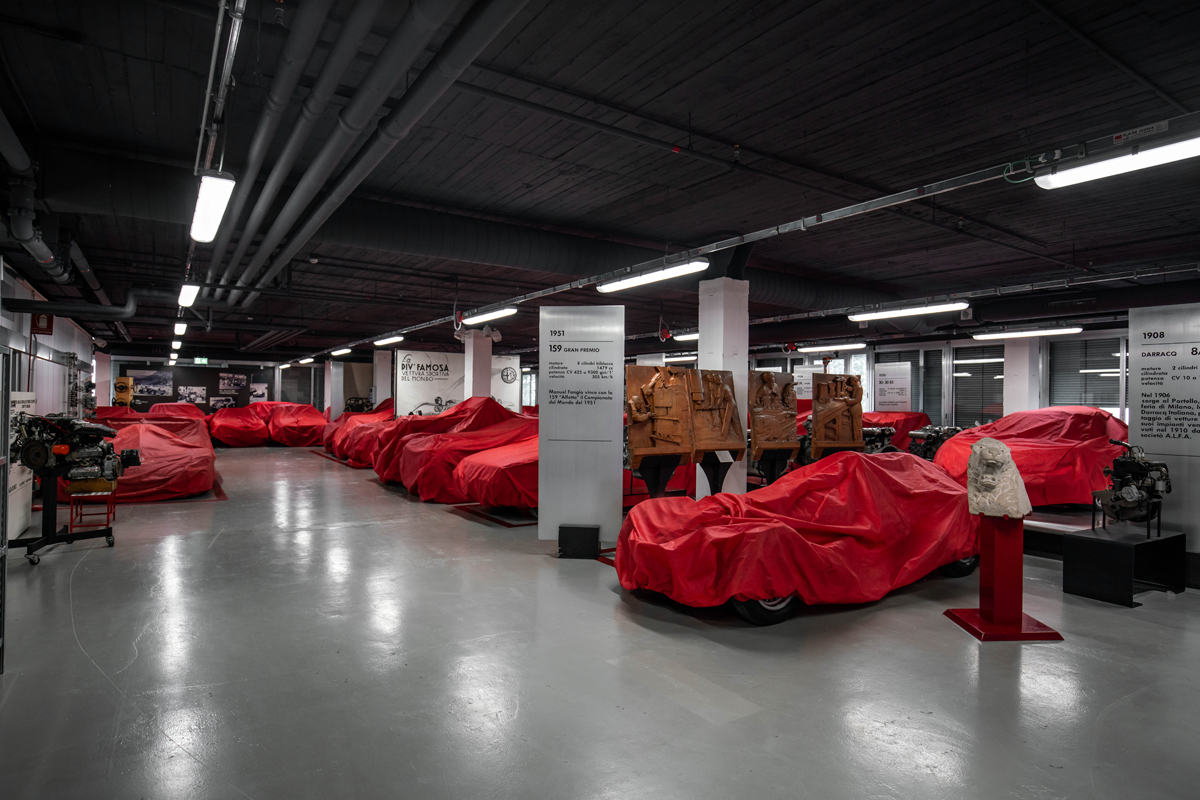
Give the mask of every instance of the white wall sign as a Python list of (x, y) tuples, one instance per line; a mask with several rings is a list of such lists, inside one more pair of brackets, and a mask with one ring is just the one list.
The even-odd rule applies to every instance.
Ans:
[(616, 541), (622, 521), (622, 458), (623, 448), (622, 407), (624, 392), (624, 306), (553, 307), (543, 306), (540, 310), (539, 361), (539, 539), (557, 540), (559, 525), (598, 525), (601, 541)]
[(521, 373), (519, 356), (492, 356), (492, 367), (491, 390), (493, 398), (507, 409), (519, 413), (521, 409)]
[(874, 410), (882, 412), (911, 412), (911, 362), (906, 362), (875, 364), (875, 387)]
[[(16, 538), (29, 527), (31, 515), (33, 474), (31, 470), (13, 461), (9, 467), (7, 529), (9, 538)], [(35, 414), (36, 394), (29, 392), (10, 392), (10, 416), (20, 413)], [(10, 433), (9, 445), (16, 437), (16, 432), (14, 428)]]
[(1163, 502), (1163, 528), (1185, 532), (1188, 537), (1188, 550), (1200, 551), (1200, 494), (1194, 490), (1200, 478), (1200, 303), (1176, 306), (1129, 310), (1129, 350), (1128, 397), (1130, 417), (1130, 443), (1143, 446), (1149, 459), (1168, 463), (1174, 490)]
[[(465, 354), (397, 350), (396, 354), (395, 377), (395, 408), (397, 416), (419, 413), (425, 415), (436, 414), (463, 400), (465, 376)], [(492, 356), (492, 396), (507, 409), (520, 413), (520, 356)]]
[(823, 373), (824, 369), (823, 365), (811, 365), (807, 366), (796, 366), (793, 368), (794, 384), (794, 388), (797, 398), (811, 401), (813, 397), (813, 384), (812, 375), (816, 373)]

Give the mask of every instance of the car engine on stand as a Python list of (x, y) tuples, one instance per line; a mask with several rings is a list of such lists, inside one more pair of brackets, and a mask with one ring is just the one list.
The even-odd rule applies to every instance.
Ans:
[(910, 443), (908, 448), (908, 452), (932, 462), (938, 450), (944, 442), (962, 431), (961, 427), (928, 425), (909, 432)]
[(35, 416), (22, 413), (14, 416), (11, 424), (16, 435), (9, 449), (13, 460), (29, 468), (38, 478), (61, 477), (68, 483), (68, 491), (109, 491), (126, 468), (140, 465), (139, 450), (125, 450), (118, 454), (109, 440), (118, 434), (115, 430), (106, 426), (64, 415)]
[(1104, 475), (1111, 479), (1109, 489), (1092, 491), (1096, 506), (1107, 519), (1132, 522), (1148, 522), (1160, 516), (1162, 497), (1172, 490), (1169, 472), (1166, 462), (1147, 460), (1143, 448), (1119, 440), (1110, 439), (1110, 443), (1125, 448), (1125, 453), (1116, 458), (1111, 467), (1104, 467)]

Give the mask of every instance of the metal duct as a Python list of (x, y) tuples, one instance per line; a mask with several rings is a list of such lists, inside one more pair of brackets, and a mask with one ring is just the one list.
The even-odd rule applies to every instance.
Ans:
[(4, 158), (11, 171), (19, 175), (26, 176), (32, 175), (33, 169), (32, 161), (2, 110), (0, 110), (0, 153)]
[[(126, 300), (122, 306), (104, 305), (55, 301), (42, 301), (19, 299), (4, 299), (1, 304), (4, 310), (17, 313), (45, 313), (77, 319), (104, 321), (127, 320), (136, 315), (139, 301), (176, 305), (178, 298), (177, 294), (156, 290), (132, 289), (126, 292)], [(202, 306), (212, 304), (198, 299), (195, 304)]]
[[(319, 207), (313, 211), (276, 258), (272, 266), (258, 283), (265, 286), (310, 239), (327, 219), (376, 168), (397, 143), (402, 140), (448, 90), (462, 73), (527, 4), (528, 0), (480, 0), (471, 10), (440, 50), (346, 168)], [(248, 270), (238, 281), (238, 286), (247, 286), (254, 275)], [(241, 306), (247, 309), (258, 296), (252, 293)], [(238, 293), (232, 291), (228, 303), (234, 304)]]
[(300, 7), (289, 35), (285, 42), (248, 151), (248, 155), (229, 208), (214, 244), (205, 282), (211, 283), (223, 259), (231, 237), (241, 217), (267, 153), (268, 148), (273, 141), (296, 86), (304, 72), (305, 65), (320, 35), (333, 0), (311, 0)]
[[(256, 276), (274, 249), (282, 240), (373, 120), (375, 114), (399, 83), (405, 79), (408, 71), (457, 4), (438, 0), (414, 0), (396, 30), (385, 45), (371, 70), (340, 114), (337, 125), (302, 177), (273, 223), (238, 281), (238, 286), (245, 286)], [(228, 301), (232, 305), (241, 293), (234, 291)]]
[(854, 286), (804, 278), (757, 268), (749, 268), (745, 270), (746, 279), (750, 281), (750, 301), (791, 308), (808, 309), (841, 308), (895, 299), (895, 295)]
[[(112, 306), (111, 301), (97, 279), (77, 242), (72, 239), (69, 250), (70, 258), (76, 269), (103, 306)], [(127, 342), (131, 342), (132, 338), (122, 322), (116, 321), (115, 326), (118, 331)]]
[[(368, 34), (384, 0), (358, 0), (343, 27), (315, 82), (302, 106), (301, 112), (255, 203), (238, 243), (220, 280), (222, 284), (228, 283), (241, 262), (314, 128), (338, 88), (342, 77)], [(222, 232), (216, 243), (206, 282), (212, 283), (242, 208), (238, 204), (228, 220), (229, 230)], [(248, 196), (252, 182), (244, 178), (239, 190), (244, 187)], [(221, 297), (224, 290), (214, 290), (214, 297)]]
[(42, 239), (41, 232), (34, 227), (34, 185), (32, 181), (18, 178), (10, 182), (10, 207), (8, 211), (8, 220), (11, 237), (23, 246), (39, 266), (55, 283), (66, 284), (71, 282), (71, 273), (69, 265), (58, 259)]

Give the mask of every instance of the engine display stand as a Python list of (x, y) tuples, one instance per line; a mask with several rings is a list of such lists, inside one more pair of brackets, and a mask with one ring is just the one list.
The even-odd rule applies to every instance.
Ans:
[(80, 531), (69, 531), (66, 525), (59, 528), (57, 524), (58, 492), (58, 477), (53, 475), (41, 477), (42, 489), (42, 514), (40, 536), (14, 539), (8, 539), (9, 548), (24, 547), (26, 559), (34, 566), (41, 561), (36, 552), (52, 545), (96, 538), (104, 538), (110, 548), (115, 545), (112, 526)]
[(981, 558), (979, 571), (980, 579), (980, 607), (969, 609), (948, 609), (944, 614), (980, 641), (1062, 641), (1063, 637), (1056, 631), (1023, 612), (1023, 520), (983, 516), (980, 529)]

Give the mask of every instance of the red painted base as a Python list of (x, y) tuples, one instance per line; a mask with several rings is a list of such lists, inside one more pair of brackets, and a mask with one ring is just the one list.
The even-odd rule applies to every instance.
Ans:
[(998, 625), (982, 619), (979, 609), (948, 609), (944, 614), (969, 633), (981, 641), (1063, 641), (1062, 635), (1027, 614), (1022, 614), (1022, 621), (1020, 625)]

